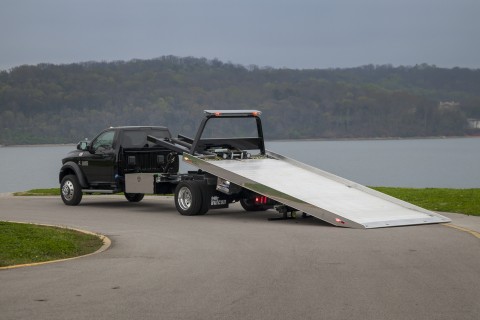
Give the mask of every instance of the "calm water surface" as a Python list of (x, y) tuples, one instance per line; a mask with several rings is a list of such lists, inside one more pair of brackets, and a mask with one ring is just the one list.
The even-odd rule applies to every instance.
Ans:
[(380, 140), (338, 141), (322, 141), (272, 142), (267, 145), (272, 150), (343, 177), (370, 186), (428, 187), (465, 188), (480, 188), (480, 138), (449, 138), (445, 139)]
[[(468, 188), (480, 188), (480, 138), (450, 138), (444, 139), (382, 140), (328, 141), (271, 141), (266, 143), (268, 149), (343, 177), (370, 186), (433, 187)], [(40, 188), (58, 187), (58, 172), (61, 166), (61, 160), (69, 151), (74, 149), (75, 145), (60, 145), (54, 146), (0, 147), (0, 192), (9, 192)], [(182, 173), (187, 170), (186, 166), (181, 166)]]

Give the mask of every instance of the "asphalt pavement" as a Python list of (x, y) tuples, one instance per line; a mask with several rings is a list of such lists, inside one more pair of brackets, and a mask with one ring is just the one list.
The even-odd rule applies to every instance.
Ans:
[(122, 196), (86, 196), (78, 207), (66, 207), (58, 197), (14, 197), (4, 194), (0, 199), (0, 220), (18, 221), (58, 225), (87, 230), (108, 236), (112, 242), (111, 248), (102, 253), (78, 259), (30, 267), (0, 270), (0, 319), (296, 319), (479, 319), (480, 257), (480, 218), (448, 214), (454, 224), (467, 229), (463, 230), (442, 225), (428, 225), (362, 230), (333, 227), (313, 218), (270, 222), (266, 218), (278, 216), (275, 212), (247, 213), (237, 204), (228, 209), (212, 211), (204, 216), (185, 217), (178, 214), (171, 198), (147, 197), (139, 204), (128, 203)]

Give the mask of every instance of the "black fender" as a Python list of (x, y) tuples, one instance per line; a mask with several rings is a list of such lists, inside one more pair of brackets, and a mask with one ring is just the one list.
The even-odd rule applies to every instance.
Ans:
[(71, 161), (67, 161), (61, 168), (59, 174), (59, 182), (61, 183), (62, 180), (65, 176), (73, 171), (73, 172), (76, 176), (82, 188), (87, 188), (89, 187), (86, 179), (81, 169), (77, 163)]

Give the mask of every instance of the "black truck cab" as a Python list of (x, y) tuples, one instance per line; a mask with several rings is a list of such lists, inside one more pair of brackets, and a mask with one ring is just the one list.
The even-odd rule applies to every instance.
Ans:
[[(177, 173), (179, 165), (177, 153), (148, 141), (147, 136), (153, 136), (160, 140), (172, 138), (168, 128), (157, 126), (141, 127), (129, 126), (127, 127), (112, 127), (104, 130), (91, 141), (82, 141), (78, 143), (77, 149), (69, 153), (62, 161), (62, 167), (59, 174), (62, 192), (62, 199), (66, 204), (75, 205), (80, 203), (82, 192), (118, 193), (125, 190), (125, 173), (132, 172), (148, 172)], [(138, 194), (135, 199), (141, 198)], [(131, 201), (127, 195), (127, 199)]]

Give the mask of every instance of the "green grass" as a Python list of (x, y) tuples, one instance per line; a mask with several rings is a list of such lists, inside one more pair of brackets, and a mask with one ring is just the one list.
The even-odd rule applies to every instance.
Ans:
[(60, 188), (49, 188), (47, 189), (33, 189), (26, 191), (12, 193), (16, 196), (60, 196)]
[(16, 223), (4, 222), (0, 221), (0, 267), (41, 262), (74, 257), (83, 255), (94, 252), (103, 245), (103, 242), (98, 236), (87, 234), (72, 230), (60, 228)]
[(460, 213), (471, 215), (480, 216), (480, 189), (455, 189), (433, 188), (418, 189), (410, 188), (382, 187), (372, 187), (373, 189), (411, 203), (426, 209), (436, 211)]
[[(60, 196), (60, 188), (49, 188), (47, 189), (33, 189), (26, 191), (18, 192), (14, 192), (13, 195), (16, 196)], [(100, 195), (100, 193), (89, 193), (89, 195)], [(123, 193), (116, 193), (116, 195), (123, 195)]]
[[(49, 188), (45, 189), (32, 189), (27, 191), (15, 192), (12, 194), (15, 196), (60, 196), (60, 188)], [(89, 193), (89, 195), (102, 195), (99, 193)], [(124, 195), (123, 191), (120, 193), (116, 193), (113, 195)], [(174, 195), (172, 194), (166, 194), (169, 195)]]

